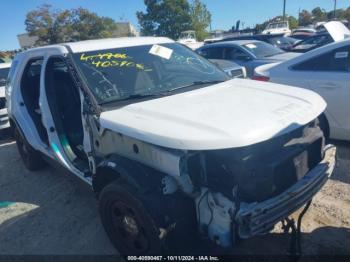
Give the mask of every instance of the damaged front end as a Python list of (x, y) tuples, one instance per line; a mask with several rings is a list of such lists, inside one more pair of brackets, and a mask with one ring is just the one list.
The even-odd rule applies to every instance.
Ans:
[(276, 223), (283, 220), (305, 204), (319, 191), (334, 170), (336, 149), (332, 145), (325, 146), (323, 133), (320, 129), (316, 120), (287, 134), (282, 135), (261, 143), (241, 148), (205, 151), (201, 151), (189, 158), (188, 163), (188, 173), (195, 188), (199, 189), (199, 194), (195, 197), (197, 218), (200, 232), (220, 246), (227, 248), (234, 246), (235, 233), (241, 238), (247, 238), (257, 235), (267, 233), (272, 229)]
[[(321, 188), (333, 171), (335, 163), (335, 148), (331, 146), (325, 146), (323, 133), (315, 120), (286, 134), (280, 135), (263, 142), (244, 147), (215, 150), (179, 150), (166, 148), (150, 144), (101, 128), (93, 132), (98, 145), (95, 149), (97, 156), (118, 155), (142, 164), (155, 170), (161, 175), (160, 183), (161, 193), (169, 197), (180, 192), (188, 196), (189, 200), (193, 199), (197, 221), (198, 230), (204, 237), (210, 239), (219, 246), (226, 248), (234, 247), (237, 234), (241, 238), (248, 238), (252, 236), (269, 232), (276, 223), (283, 220), (310, 200)], [(106, 166), (118, 166), (111, 158), (100, 163)], [(144, 188), (146, 182), (152, 181), (150, 178), (141, 183)]]

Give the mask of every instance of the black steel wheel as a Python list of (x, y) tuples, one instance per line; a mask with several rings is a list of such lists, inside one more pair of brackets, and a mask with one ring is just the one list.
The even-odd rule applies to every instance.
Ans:
[(159, 231), (154, 220), (140, 199), (135, 191), (130, 188), (127, 184), (123, 183), (121, 184), (116, 181), (106, 186), (101, 192), (99, 200), (99, 209), (102, 222), (106, 232), (112, 243), (122, 255), (134, 255), (157, 254), (161, 254), (161, 241), (159, 238)]

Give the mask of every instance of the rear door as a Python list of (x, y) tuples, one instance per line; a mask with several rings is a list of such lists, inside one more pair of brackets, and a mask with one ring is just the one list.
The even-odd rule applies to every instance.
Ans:
[(302, 74), (309, 73), (306, 78), (308, 83), (309, 88), (321, 95), (326, 101), (328, 105), (327, 110), (332, 117), (334, 121), (331, 125), (335, 125), (333, 131), (331, 129), (331, 135), (340, 139), (350, 139), (350, 119), (349, 115), (350, 107), (350, 45), (338, 48), (331, 51), (310, 59), (294, 67), (294, 70), (298, 71)]
[(211, 47), (200, 49), (198, 52), (199, 54), (207, 59), (223, 59), (223, 48), (219, 46), (215, 47)]
[(223, 50), (223, 55), (225, 60), (229, 60), (234, 62), (246, 68), (248, 77), (251, 77), (254, 71), (254, 67), (252, 62), (253, 58), (246, 52), (241, 49), (241, 48), (233, 46), (228, 46), (230, 47), (225, 47)]

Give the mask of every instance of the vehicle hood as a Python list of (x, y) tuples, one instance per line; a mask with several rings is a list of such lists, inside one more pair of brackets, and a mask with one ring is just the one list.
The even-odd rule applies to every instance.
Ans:
[(291, 59), (300, 55), (299, 53), (288, 52), (284, 52), (286, 53), (283, 53), (272, 56), (261, 59), (261, 60), (278, 61), (285, 61)]
[(343, 40), (348, 37), (350, 37), (350, 30), (342, 23), (338, 21), (332, 21), (324, 24), (323, 25), (325, 28), (329, 33), (335, 42)]
[(242, 147), (261, 142), (288, 132), (308, 123), (314, 119), (325, 110), (326, 104), (322, 98), (314, 92), (304, 89), (249, 80), (233, 79), (222, 83), (191, 91), (132, 104), (111, 111), (101, 112), (100, 121), (101, 126), (119, 133), (153, 144), (169, 148), (188, 150), (205, 150)]
[(315, 47), (316, 46), (318, 45), (316, 44), (301, 44), (297, 45), (291, 48), (293, 49), (290, 50), (294, 51), (298, 51), (299, 49), (299, 51), (311, 49)]
[(219, 67), (224, 70), (227, 69), (228, 69), (234, 68), (239, 69), (243, 67), (234, 62), (229, 60), (217, 59), (209, 59), (209, 61), (210, 61)]

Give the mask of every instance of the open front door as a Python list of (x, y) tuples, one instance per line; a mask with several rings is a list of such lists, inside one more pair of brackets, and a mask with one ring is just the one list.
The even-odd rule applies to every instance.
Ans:
[(48, 58), (45, 64), (43, 85), (41, 87), (41, 109), (44, 113), (43, 121), (48, 131), (49, 144), (55, 156), (59, 161), (63, 165), (72, 172), (87, 182), (91, 183), (90, 174), (89, 159), (85, 151), (85, 146), (89, 146), (84, 137), (86, 133), (83, 128), (82, 109), (82, 102), (80, 92), (75, 83), (64, 57), (58, 56), (53, 56)]

